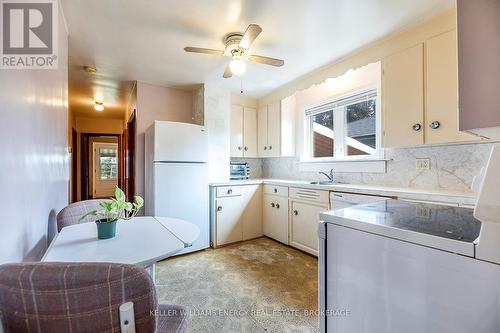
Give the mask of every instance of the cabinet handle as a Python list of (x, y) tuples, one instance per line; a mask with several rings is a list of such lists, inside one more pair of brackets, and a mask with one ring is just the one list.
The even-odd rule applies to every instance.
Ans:
[(272, 205), (270, 206), (274, 208), (275, 206), (275, 204), (274, 203), (269, 204)]
[(245, 146), (244, 149), (246, 151), (248, 151), (248, 147)]
[(264, 146), (264, 150), (267, 150), (267, 146)]
[(420, 131), (422, 127), (423, 126), (419, 123), (415, 123), (412, 127), (413, 130), (416, 131)]
[(272, 150), (272, 146), (270, 144), (269, 149), (270, 150)]
[(241, 146), (240, 146), (238, 146), (238, 150), (240, 150), (241, 152), (242, 148)]
[(228, 189), (227, 192), (227, 194), (232, 194), (233, 190), (232, 192), (232, 189)]
[(431, 129), (436, 129), (440, 127), (440, 122), (438, 121), (434, 121), (429, 124), (429, 125)]
[(274, 193), (277, 193), (278, 192), (277, 188), (274, 188)]
[(218, 206), (217, 209), (218, 212), (222, 211), (222, 206)]
[(279, 209), (280, 207), (280, 205), (278, 204), (276, 204), (276, 208)]
[(298, 215), (298, 211), (296, 210), (293, 211), (294, 215), (298, 216), (296, 215)]

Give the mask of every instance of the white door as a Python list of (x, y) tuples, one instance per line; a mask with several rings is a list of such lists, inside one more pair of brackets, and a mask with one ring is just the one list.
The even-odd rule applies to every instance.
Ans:
[(187, 248), (179, 253), (180, 254), (207, 248), (209, 247), (209, 200), (208, 167), (206, 163), (154, 163), (154, 184), (150, 184), (154, 189), (153, 198), (146, 199), (146, 214), (155, 216), (179, 218), (195, 224), (200, 228), (200, 236), (191, 247)]
[(258, 157), (257, 129), (257, 110), (254, 108), (249, 108), (245, 107), (243, 112), (244, 116), (243, 127), (244, 141), (243, 139), (244, 147), (244, 157)]
[(242, 225), (243, 240), (253, 239), (254, 238), (260, 237), (263, 235), (262, 226), (262, 185), (250, 185), (246, 186), (243, 186), (243, 197), (245, 209), (243, 215), (243, 227)]
[(319, 217), (320, 213), (328, 210), (328, 206), (326, 205), (293, 201), (291, 209), (291, 226), (290, 245), (294, 246), (302, 250), (315, 255), (318, 255), (318, 231)]
[[(431, 144), (446, 143), (462, 141), (472, 141), (480, 139), (470, 134), (459, 132), (458, 119), (458, 75), (456, 29), (434, 37), (426, 41), (426, 123), (426, 143)], [(430, 127), (432, 122), (439, 122), (439, 127), (435, 128)]]
[(267, 157), (268, 155), (268, 112), (267, 105), (259, 107), (257, 115), (258, 143), (258, 153), (259, 157)]
[(93, 183), (93, 198), (108, 198), (114, 196), (115, 188), (118, 184), (118, 143), (101, 143), (95, 142), (93, 145), (93, 175), (92, 179)]
[(185, 123), (168, 121), (155, 121), (154, 126), (153, 157), (153, 161), (189, 162), (208, 162), (208, 139), (207, 132), (203, 126)]
[(230, 157), (243, 157), (244, 139), (244, 111), (242, 106), (237, 105), (233, 105), (231, 110), (230, 119)]
[(416, 145), (420, 145), (424, 143), (424, 133), (425, 129), (424, 118), (424, 81), (423, 58), (423, 44), (419, 44), (410, 48), (392, 55), (383, 60), (383, 75), (382, 80), (383, 88), (382, 92), (383, 96), (383, 147), (395, 147)]
[(268, 156), (273, 157), (279, 157), (281, 153), (281, 103), (279, 102), (277, 103), (272, 103), (268, 105), (268, 127), (267, 131), (268, 143)]
[(289, 244), (288, 237), (288, 198), (272, 195), (264, 195), (263, 206), (263, 232), (265, 236), (269, 237), (285, 244)]
[(232, 243), (243, 240), (243, 222), (242, 224), (244, 209), (243, 200), (242, 196), (234, 196), (230, 197), (218, 198), (216, 201), (216, 245), (219, 246)]

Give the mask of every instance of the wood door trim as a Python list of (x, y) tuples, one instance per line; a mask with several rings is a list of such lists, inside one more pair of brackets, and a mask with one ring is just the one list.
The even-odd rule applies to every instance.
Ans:
[[(81, 201), (89, 199), (89, 181), (91, 181), (89, 178), (89, 145), (91, 137), (110, 137), (117, 138), (118, 142), (120, 141), (121, 134), (109, 133), (80, 133), (80, 155), (79, 153), (80, 161), (80, 199)], [(120, 173), (118, 181), (119, 185), (122, 182)], [(119, 164), (122, 164), (122, 159), (119, 157)], [(87, 176), (87, 181), (85, 181), (85, 176)]]

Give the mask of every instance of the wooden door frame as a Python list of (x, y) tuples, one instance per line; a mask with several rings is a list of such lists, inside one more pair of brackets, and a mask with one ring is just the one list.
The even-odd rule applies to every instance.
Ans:
[(135, 188), (136, 154), (137, 132), (137, 111), (138, 110), (134, 109), (131, 114), (127, 122), (127, 126), (122, 135), (123, 141), (122, 149), (123, 151), (122, 155), (123, 165), (122, 174), (123, 182), (123, 186), (125, 190), (128, 200), (133, 200), (135, 193)]
[(118, 160), (118, 183), (120, 187), (123, 181), (121, 173), (122, 167), (122, 159), (120, 156), (122, 153), (121, 149), (122, 143), (122, 134), (106, 133), (80, 133), (80, 189), (81, 201), (89, 199), (89, 156), (89, 146), (90, 138), (95, 137), (101, 137), (116, 138), (118, 143), (118, 150), (119, 154)]
[(73, 203), (77, 201), (78, 191), (78, 137), (78, 133), (74, 127), (72, 127), (71, 140), (72, 140), (71, 145), (71, 179), (70, 184), (71, 192), (70, 203)]

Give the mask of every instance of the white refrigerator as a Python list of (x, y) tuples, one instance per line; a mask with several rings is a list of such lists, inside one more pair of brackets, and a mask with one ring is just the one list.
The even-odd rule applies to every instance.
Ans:
[(195, 224), (200, 228), (200, 235), (193, 245), (176, 254), (182, 254), (208, 248), (209, 244), (209, 193), (208, 170), (208, 148), (207, 133), (204, 127), (192, 124), (167, 121), (157, 121), (145, 132), (145, 215), (177, 218), (185, 220)]

